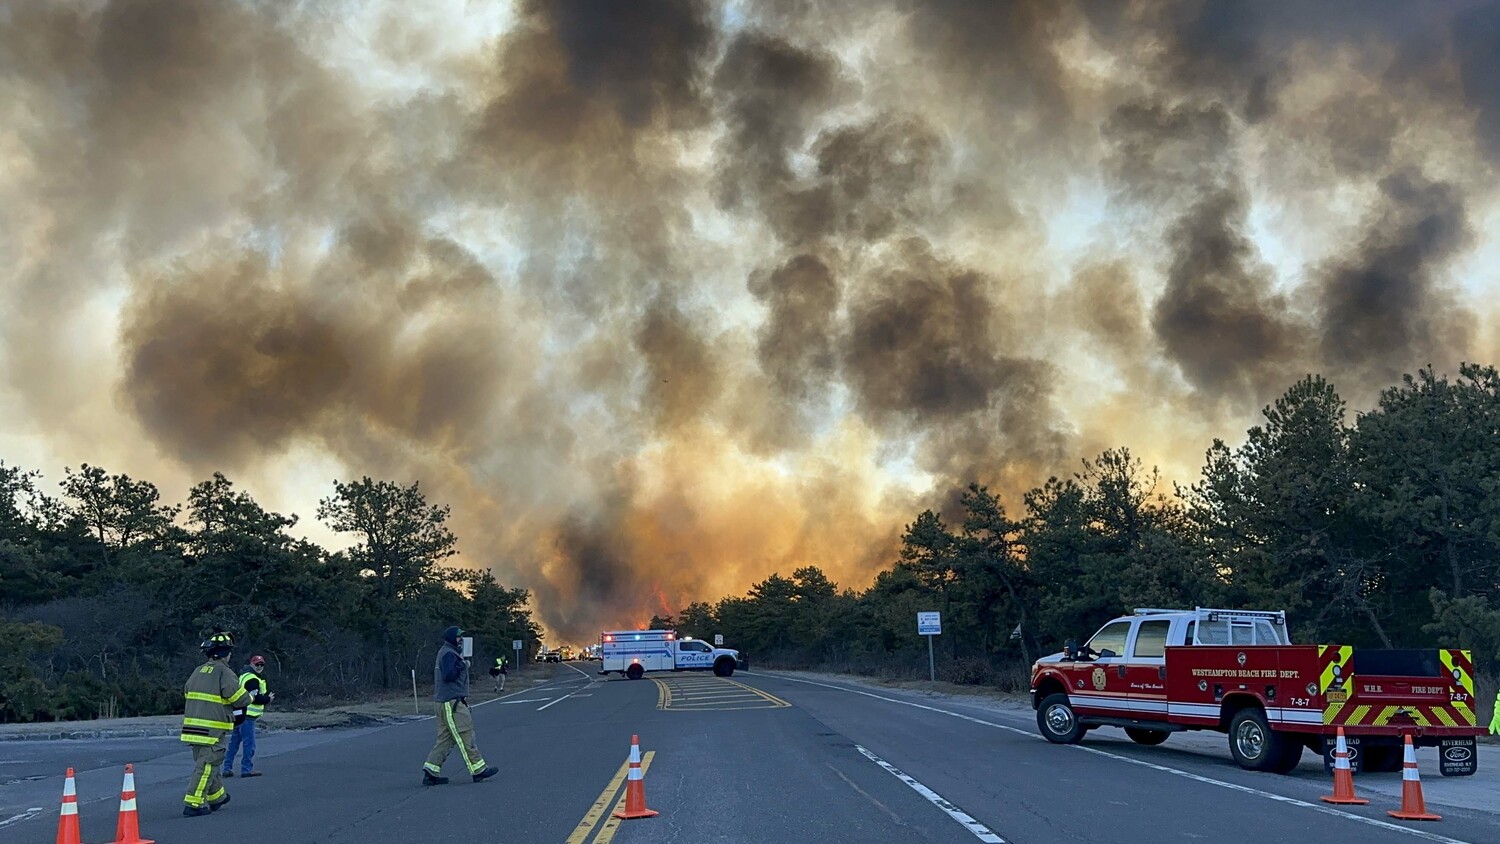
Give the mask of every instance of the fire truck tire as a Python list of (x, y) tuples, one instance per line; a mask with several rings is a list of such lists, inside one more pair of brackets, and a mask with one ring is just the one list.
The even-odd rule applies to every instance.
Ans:
[(1138, 744), (1149, 746), (1159, 745), (1167, 740), (1169, 733), (1165, 731), (1154, 730), (1139, 728), (1125, 728), (1125, 732), (1131, 740)]
[(735, 667), (734, 661), (727, 656), (718, 660), (713, 667), (713, 672), (716, 676), (723, 677), (730, 677), (734, 673)]
[(1297, 768), (1302, 758), (1304, 747), (1303, 743), (1288, 737), (1283, 737), (1283, 754), (1272, 771), (1279, 774), (1289, 774)]
[(1271, 729), (1263, 711), (1257, 707), (1249, 707), (1236, 712), (1229, 723), (1229, 742), (1231, 753), (1237, 764), (1247, 770), (1284, 773), (1290, 770), (1288, 760), (1300, 759), (1301, 745), (1296, 745), (1297, 754), (1294, 758), (1287, 751), (1288, 740), (1285, 735)]
[(640, 664), (632, 664), (627, 669), (625, 673), (628, 679), (633, 680), (638, 680), (643, 676), (644, 671)]
[(1050, 742), (1060, 744), (1075, 744), (1081, 741), (1086, 731), (1079, 722), (1066, 693), (1054, 693), (1043, 699), (1037, 710), (1037, 722), (1041, 733)]

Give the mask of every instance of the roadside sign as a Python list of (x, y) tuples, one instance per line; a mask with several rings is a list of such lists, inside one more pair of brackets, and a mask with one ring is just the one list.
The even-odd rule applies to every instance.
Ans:
[(471, 658), (473, 655), (473, 637), (462, 637), (461, 642), (461, 656), (465, 658)]
[(521, 651), (524, 645), (523, 640), (512, 640), (512, 648), (517, 651)]
[(932, 642), (932, 636), (941, 634), (941, 621), (940, 612), (917, 612), (918, 634), (927, 637), (929, 656), (929, 678), (931, 682), (935, 682), (935, 667)]
[(714, 638), (714, 646), (722, 646), (724, 643), (724, 638), (722, 634), (715, 634), (713, 638)]

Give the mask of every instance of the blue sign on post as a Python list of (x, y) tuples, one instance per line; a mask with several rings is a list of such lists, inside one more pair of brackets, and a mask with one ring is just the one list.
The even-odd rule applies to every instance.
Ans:
[(940, 612), (917, 612), (917, 619), (919, 635), (927, 636), (929, 656), (929, 674), (930, 682), (935, 682), (935, 666), (933, 654), (932, 636), (941, 634), (941, 623)]

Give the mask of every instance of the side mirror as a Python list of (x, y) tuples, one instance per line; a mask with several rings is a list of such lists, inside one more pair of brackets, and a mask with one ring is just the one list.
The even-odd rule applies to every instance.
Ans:
[(1110, 649), (1106, 648), (1101, 650), (1098, 654), (1098, 658), (1112, 658), (1118, 655)]

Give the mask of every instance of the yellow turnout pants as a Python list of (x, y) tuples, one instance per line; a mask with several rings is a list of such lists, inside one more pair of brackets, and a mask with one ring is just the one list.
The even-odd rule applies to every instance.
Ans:
[(479, 773), (487, 767), (475, 744), (472, 720), (468, 705), (462, 701), (455, 700), (436, 703), (436, 742), (423, 767), (434, 775), (440, 774), (443, 763), (453, 749), (457, 746), (469, 774)]
[(220, 769), (225, 758), (227, 741), (226, 736), (220, 736), (217, 742), (212, 745), (192, 744), (194, 769), (184, 801), (188, 807), (200, 807), (206, 803), (217, 804), (225, 798), (226, 794), (220, 775)]

